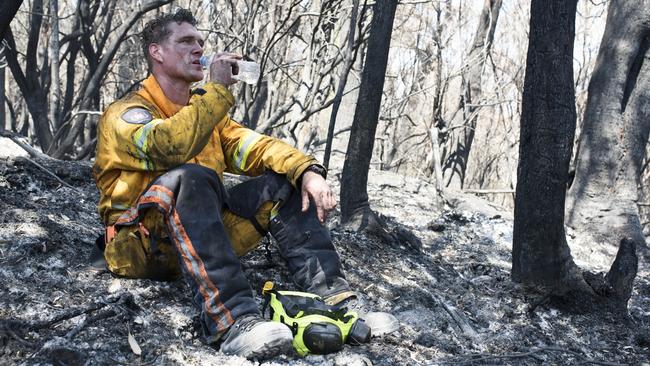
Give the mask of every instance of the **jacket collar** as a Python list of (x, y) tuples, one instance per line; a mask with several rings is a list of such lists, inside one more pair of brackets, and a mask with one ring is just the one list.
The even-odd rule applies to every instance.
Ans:
[(142, 83), (143, 88), (139, 89), (137, 93), (138, 94), (150, 102), (157, 106), (166, 119), (176, 114), (183, 106), (171, 102), (165, 95), (153, 74), (151, 74)]

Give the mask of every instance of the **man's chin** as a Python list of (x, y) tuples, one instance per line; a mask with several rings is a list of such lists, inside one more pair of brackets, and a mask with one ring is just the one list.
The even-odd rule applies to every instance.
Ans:
[(198, 82), (203, 80), (204, 76), (202, 72), (200, 73), (190, 75), (190, 78), (191, 82)]
[(193, 83), (195, 82), (202, 81), (204, 77), (204, 74), (203, 69), (193, 67), (195, 65), (191, 65), (193, 66), (191, 67), (186, 69), (184, 74), (183, 75), (184, 79), (189, 82)]

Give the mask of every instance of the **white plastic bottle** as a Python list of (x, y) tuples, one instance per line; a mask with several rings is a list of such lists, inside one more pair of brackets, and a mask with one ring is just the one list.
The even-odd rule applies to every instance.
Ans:
[[(256, 84), (260, 76), (260, 66), (258, 63), (250, 61), (237, 60), (238, 70), (239, 68), (238, 74), (233, 75), (233, 79), (241, 81), (248, 84)], [(214, 58), (214, 54), (210, 54), (201, 56), (200, 62), (204, 69), (208, 69)]]

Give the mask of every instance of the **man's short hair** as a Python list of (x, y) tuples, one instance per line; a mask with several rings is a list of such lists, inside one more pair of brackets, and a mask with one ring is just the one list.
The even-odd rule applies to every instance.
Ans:
[(153, 43), (161, 43), (167, 39), (171, 32), (168, 28), (168, 24), (175, 22), (180, 25), (182, 23), (188, 23), (193, 26), (197, 26), (197, 20), (189, 10), (180, 8), (174, 13), (166, 13), (159, 16), (146, 23), (142, 32), (142, 49), (150, 71), (151, 70), (152, 64), (149, 52), (149, 45)]

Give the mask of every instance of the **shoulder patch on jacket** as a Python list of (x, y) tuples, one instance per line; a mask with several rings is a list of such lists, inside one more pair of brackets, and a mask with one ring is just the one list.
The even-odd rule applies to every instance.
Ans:
[(143, 108), (137, 107), (127, 109), (121, 116), (121, 119), (128, 123), (135, 124), (145, 124), (153, 120), (151, 113), (147, 110)]
[(201, 96), (208, 92), (204, 89), (200, 88), (196, 88), (191, 91), (191, 94), (195, 94)]

